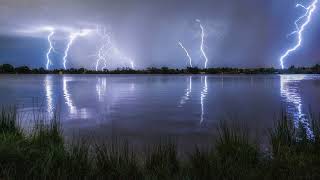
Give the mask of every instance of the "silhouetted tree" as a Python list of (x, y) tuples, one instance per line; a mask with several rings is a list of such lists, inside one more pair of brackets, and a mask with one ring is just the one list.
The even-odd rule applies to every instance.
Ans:
[(169, 74), (169, 68), (167, 67), (162, 67), (161, 69), (161, 73), (165, 74)]
[(2, 72), (5, 73), (14, 73), (14, 67), (12, 65), (8, 64), (3, 64), (2, 67)]
[(41, 67), (40, 69), (39, 67), (39, 73), (41, 74), (45, 74), (46, 72), (46, 70), (45, 69)]
[(312, 68), (313, 72), (315, 72), (320, 73), (320, 65), (318, 64), (317, 64)]
[(201, 70), (197, 67), (188, 67), (187, 70), (188, 73), (195, 74), (199, 74)]
[(84, 68), (80, 68), (78, 71), (83, 74), (86, 73), (87, 70)]
[(27, 73), (31, 73), (31, 71), (29, 67), (25, 66), (23, 66), (15, 68), (15, 72), (18, 73), (23, 73), (21, 74)]
[(172, 69), (168, 67), (162, 67), (160, 68), (152, 67), (142, 70), (136, 70), (129, 68), (118, 68), (114, 70), (110, 70), (106, 69), (102, 71), (98, 71), (90, 70), (83, 68), (78, 69), (74, 68), (69, 69), (65, 70), (63, 69), (45, 70), (44, 68), (32, 69), (26, 66), (23, 66), (15, 68), (9, 64), (0, 65), (0, 73), (15, 73), (26, 74), (30, 73), (37, 74), (48, 74), (46, 73), (54, 74), (85, 74), (198, 74), (202, 73), (209, 74), (320, 74), (320, 65), (318, 64), (312, 67), (298, 67), (292, 66), (288, 69), (263, 68), (247, 68), (245, 69), (224, 67), (220, 68), (215, 68), (201, 69), (197, 67), (192, 67), (194, 68), (189, 67), (186, 69)]
[(289, 70), (294, 70), (295, 68), (295, 66), (293, 65), (291, 66), (290, 66)]

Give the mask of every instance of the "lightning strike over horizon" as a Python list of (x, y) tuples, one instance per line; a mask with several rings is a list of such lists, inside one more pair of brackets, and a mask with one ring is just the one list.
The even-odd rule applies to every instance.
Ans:
[(103, 65), (102, 70), (106, 69), (107, 67), (107, 62), (108, 54), (109, 54), (112, 47), (111, 41), (111, 37), (110, 36), (107, 32), (106, 28), (102, 28), (104, 29), (102, 31), (98, 26), (96, 31), (99, 35), (100, 37), (101, 35), (102, 44), (100, 48), (99, 48), (96, 57), (97, 55), (96, 67), (96, 71), (98, 71), (99, 67), (101, 61), (103, 61)]
[(135, 69), (135, 66), (133, 61), (131, 59), (130, 65), (131, 63), (131, 68), (134, 69)]
[[(280, 58), (280, 64), (282, 69), (286, 68), (285, 67), (284, 64), (284, 60), (293, 52), (297, 50), (301, 45), (303, 40), (303, 32), (304, 32), (307, 25), (311, 22), (313, 14), (317, 7), (318, 1), (319, 0), (313, 0), (313, 2), (308, 6), (307, 7), (303, 5), (299, 4), (296, 5), (296, 7), (300, 7), (306, 10), (306, 13), (298, 18), (295, 22), (296, 30), (289, 34), (289, 36), (296, 34), (297, 34), (298, 41), (295, 46), (287, 50)], [(300, 27), (299, 25), (299, 22), (304, 19), (306, 19), (305, 20)]]
[(46, 30), (50, 31), (50, 33), (47, 38), (49, 44), (49, 48), (46, 54), (47, 63), (46, 64), (46, 69), (49, 70), (49, 66), (53, 64), (52, 63), (50, 57), (51, 52), (54, 51), (52, 40), (51, 38), (52, 38), (55, 33), (55, 29), (53, 28), (49, 28)]
[(117, 47), (113, 47), (112, 49), (115, 55), (122, 60), (125, 60), (127, 64), (128, 62), (133, 70), (135, 68), (134, 61), (132, 58), (126, 56), (122, 53), (120, 51)]
[(99, 69), (99, 66), (101, 62), (102, 60), (103, 62), (103, 67), (101, 69), (102, 71), (106, 69), (107, 67), (107, 60), (110, 49), (110, 47), (109, 47), (105, 44), (101, 46), (98, 51), (96, 57), (97, 57), (96, 64), (96, 71), (100, 70)]
[(206, 54), (204, 50), (204, 43), (205, 33), (203, 25), (202, 25), (200, 20), (198, 19), (195, 21), (198, 22), (200, 26), (201, 30), (201, 43), (200, 48), (202, 55), (205, 60), (205, 66), (203, 67), (207, 68), (208, 59)]
[(188, 56), (189, 62), (190, 67), (194, 67), (192, 65), (192, 59), (189, 53), (186, 48), (185, 48), (181, 42), (179, 42), (180, 47), (183, 49), (186, 54), (187, 58)]
[(107, 67), (107, 60), (110, 59), (119, 58), (119, 59), (127, 61), (127, 62), (131, 68), (131, 69), (135, 69), (135, 65), (133, 59), (130, 58), (126, 56), (121, 52), (120, 51), (112, 41), (111, 37), (110, 32), (107, 32), (106, 28), (101, 28), (98, 26), (96, 30), (97, 34), (101, 37), (101, 47), (98, 49), (96, 54), (95, 57), (97, 57), (96, 63), (96, 67), (95, 68), (97, 72), (98, 70), (102, 60), (103, 61), (103, 65), (102, 70), (106, 69)]
[(92, 30), (85, 29), (85, 30), (78, 32), (73, 32), (70, 34), (68, 43), (64, 53), (63, 61), (63, 65), (64, 69), (67, 69), (66, 66), (67, 59), (69, 51), (75, 40), (79, 37), (83, 37), (88, 35), (91, 31)]

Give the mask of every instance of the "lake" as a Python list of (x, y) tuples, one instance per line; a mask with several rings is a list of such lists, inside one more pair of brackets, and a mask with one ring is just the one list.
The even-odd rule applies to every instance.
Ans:
[(292, 118), (295, 126), (302, 124), (307, 128), (307, 132), (311, 137), (313, 133), (310, 128), (309, 117), (311, 111), (316, 119), (320, 110), (320, 75), (189, 75), (46, 75), (0, 75), (0, 106), (16, 105), (21, 118), (22, 126), (28, 127), (39, 111), (44, 112), (47, 119), (53, 118), (54, 114), (58, 114), (61, 120), (65, 135), (69, 137), (76, 135), (104, 138), (114, 135), (132, 138), (132, 142), (144, 143), (148, 141), (153, 141), (155, 137), (162, 137), (171, 136), (178, 137), (186, 144), (206, 143), (208, 138), (216, 133), (216, 129), (219, 122), (228, 120), (241, 122), (256, 133), (265, 134), (267, 129), (273, 126), (276, 119), (280, 117), (282, 111), (286, 108), (286, 113)]

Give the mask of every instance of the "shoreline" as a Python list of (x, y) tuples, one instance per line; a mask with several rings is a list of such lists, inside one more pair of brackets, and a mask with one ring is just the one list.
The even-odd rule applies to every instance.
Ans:
[(320, 65), (316, 65), (312, 67), (295, 67), (293, 66), (287, 69), (277, 69), (272, 67), (262, 68), (233, 68), (227, 67), (211, 68), (203, 69), (196, 67), (192, 68), (190, 67), (182, 69), (175, 68), (163, 67), (159, 68), (151, 67), (144, 69), (119, 68), (111, 70), (105, 69), (106, 70), (97, 71), (81, 68), (77, 69), (73, 68), (65, 70), (63, 69), (59, 69), (47, 70), (43, 68), (31, 68), (27, 66), (15, 67), (9, 64), (0, 65), (0, 74), (152, 74), (165, 75), (169, 74), (170, 75), (180, 74), (187, 75), (196, 74), (211, 75), (209, 74), (223, 75), (227, 74), (234, 75), (243, 75), (266, 74), (271, 74), (275, 75), (280, 74), (320, 74)]

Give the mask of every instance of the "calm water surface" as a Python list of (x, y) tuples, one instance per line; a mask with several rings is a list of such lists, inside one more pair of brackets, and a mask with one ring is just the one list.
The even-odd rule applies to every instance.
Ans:
[[(262, 132), (274, 124), (275, 117), (279, 116), (282, 108), (286, 108), (289, 114), (294, 120), (296, 127), (300, 122), (309, 127), (308, 113), (310, 109), (317, 114), (320, 110), (320, 76), (316, 75), (259, 75), (255, 76), (239, 75), (219, 76), (221, 75), (207, 76), (196, 75), (190, 76), (179, 75), (175, 76), (153, 75), (0, 75), (0, 105), (17, 105), (22, 118), (22, 124), (28, 127), (35, 111), (46, 111), (47, 118), (51, 118), (55, 112), (59, 112), (66, 136), (74, 133), (87, 134), (100, 137), (116, 134), (131, 137), (135, 137), (170, 136), (184, 137), (187, 142), (198, 141), (216, 132), (216, 125), (223, 120), (238, 120), (244, 122), (254, 131)], [(309, 128), (308, 132), (312, 137), (312, 132)]]

